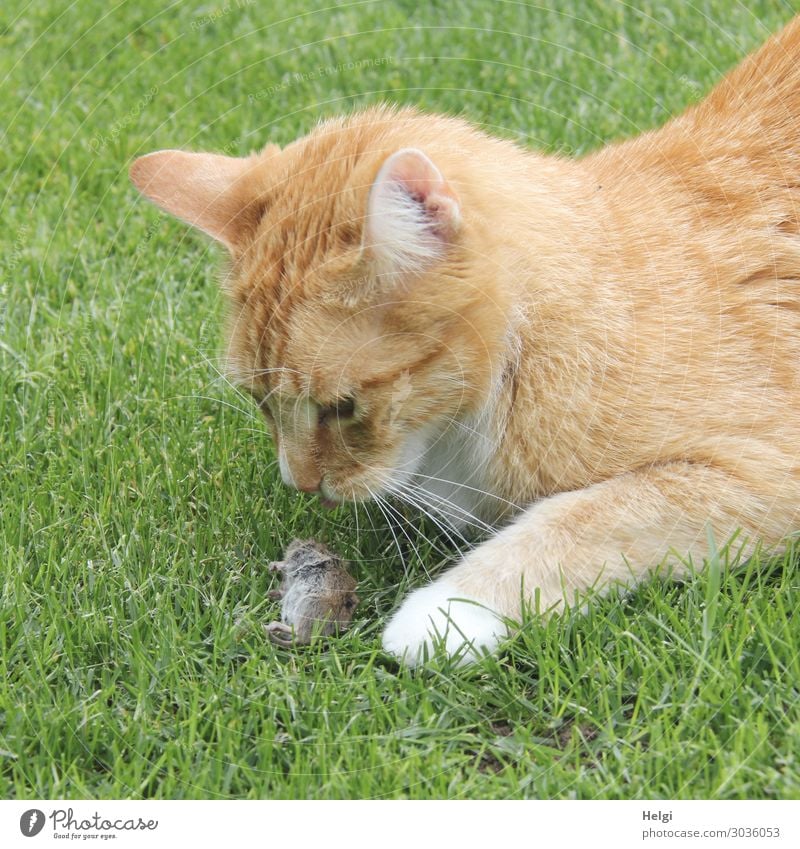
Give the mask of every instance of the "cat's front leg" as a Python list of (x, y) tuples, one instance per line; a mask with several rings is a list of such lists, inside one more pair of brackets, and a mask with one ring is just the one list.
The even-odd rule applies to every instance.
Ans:
[(506, 633), (502, 618), (519, 619), (523, 599), (538, 599), (540, 611), (554, 610), (573, 600), (575, 592), (633, 583), (664, 562), (681, 569), (680, 560), (689, 557), (698, 568), (709, 551), (709, 528), (720, 545), (742, 528), (740, 545), (759, 537), (777, 543), (798, 521), (796, 484), (768, 500), (725, 471), (700, 464), (676, 462), (631, 472), (581, 490), (559, 494), (536, 503), (495, 536), (469, 553), (460, 563), (431, 584), (410, 594), (386, 627), (383, 648), (413, 665), (432, 652), (438, 634), (448, 652), (469, 660), (495, 648)]

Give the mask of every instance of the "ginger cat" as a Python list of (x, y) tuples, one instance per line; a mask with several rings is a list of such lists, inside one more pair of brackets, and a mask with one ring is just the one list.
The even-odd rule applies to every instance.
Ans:
[(735, 533), (746, 554), (761, 540), (773, 547), (800, 525), (800, 17), (729, 74), (705, 100), (657, 130), (576, 160), (543, 156), (484, 134), (462, 120), (385, 107), (322, 123), (306, 138), (244, 158), (163, 150), (135, 160), (130, 173), (137, 188), (158, 205), (223, 243), (232, 257), (226, 284), (231, 298), (229, 358), (234, 376), (256, 398), (273, 431), (284, 482), (330, 503), (396, 496), (438, 514), (443, 522), (504, 526), (433, 583), (410, 594), (385, 629), (384, 647), (412, 664), (424, 659), (439, 634), (447, 651), (468, 658), (497, 644), (527, 598), (544, 611), (572, 602), (575, 592), (639, 580), (662, 564), (700, 563), (709, 552), (709, 528), (720, 546)]

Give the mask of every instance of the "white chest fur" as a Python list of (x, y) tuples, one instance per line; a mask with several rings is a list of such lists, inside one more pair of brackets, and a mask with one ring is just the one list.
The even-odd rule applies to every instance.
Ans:
[(440, 516), (457, 529), (488, 530), (488, 525), (502, 510), (498, 500), (488, 488), (488, 467), (494, 453), (496, 441), (488, 408), (486, 412), (464, 421), (453, 421), (444, 429), (430, 438), (414, 481), (426, 503)]

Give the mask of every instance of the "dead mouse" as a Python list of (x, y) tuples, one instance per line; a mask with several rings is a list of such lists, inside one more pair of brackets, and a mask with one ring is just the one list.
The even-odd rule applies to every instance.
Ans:
[(275, 621), (266, 626), (270, 639), (277, 644), (286, 647), (309, 643), (313, 634), (330, 635), (344, 629), (350, 622), (359, 600), (354, 591), (357, 583), (346, 570), (344, 561), (322, 544), (315, 541), (295, 539), (286, 549), (283, 561), (272, 562), (270, 569), (282, 573), (281, 587), (268, 593), (272, 599), (281, 599), (281, 621)]

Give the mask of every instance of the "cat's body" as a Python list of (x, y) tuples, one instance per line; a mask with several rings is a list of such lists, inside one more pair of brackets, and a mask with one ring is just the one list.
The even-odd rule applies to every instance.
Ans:
[(267, 408), (287, 482), (336, 502), (392, 492), (442, 512), (454, 525), (509, 523), (438, 580), (409, 597), (387, 628), (385, 646), (414, 662), (439, 631), (453, 653), (466, 639), (490, 648), (504, 632), (495, 614), (516, 618), (522, 597), (538, 592), (541, 609), (558, 606), (575, 591), (636, 579), (661, 564), (668, 553), (700, 563), (708, 553), (709, 529), (720, 545), (736, 532), (747, 551), (760, 539), (774, 547), (800, 525), (800, 18), (734, 71), (702, 102), (660, 129), (576, 161), (538, 155), (480, 133), (461, 121), (381, 108), (322, 125), (305, 140), (243, 160), (164, 151), (136, 161), (133, 180), (150, 198), (224, 242), (232, 252), (230, 356), (234, 372)]

